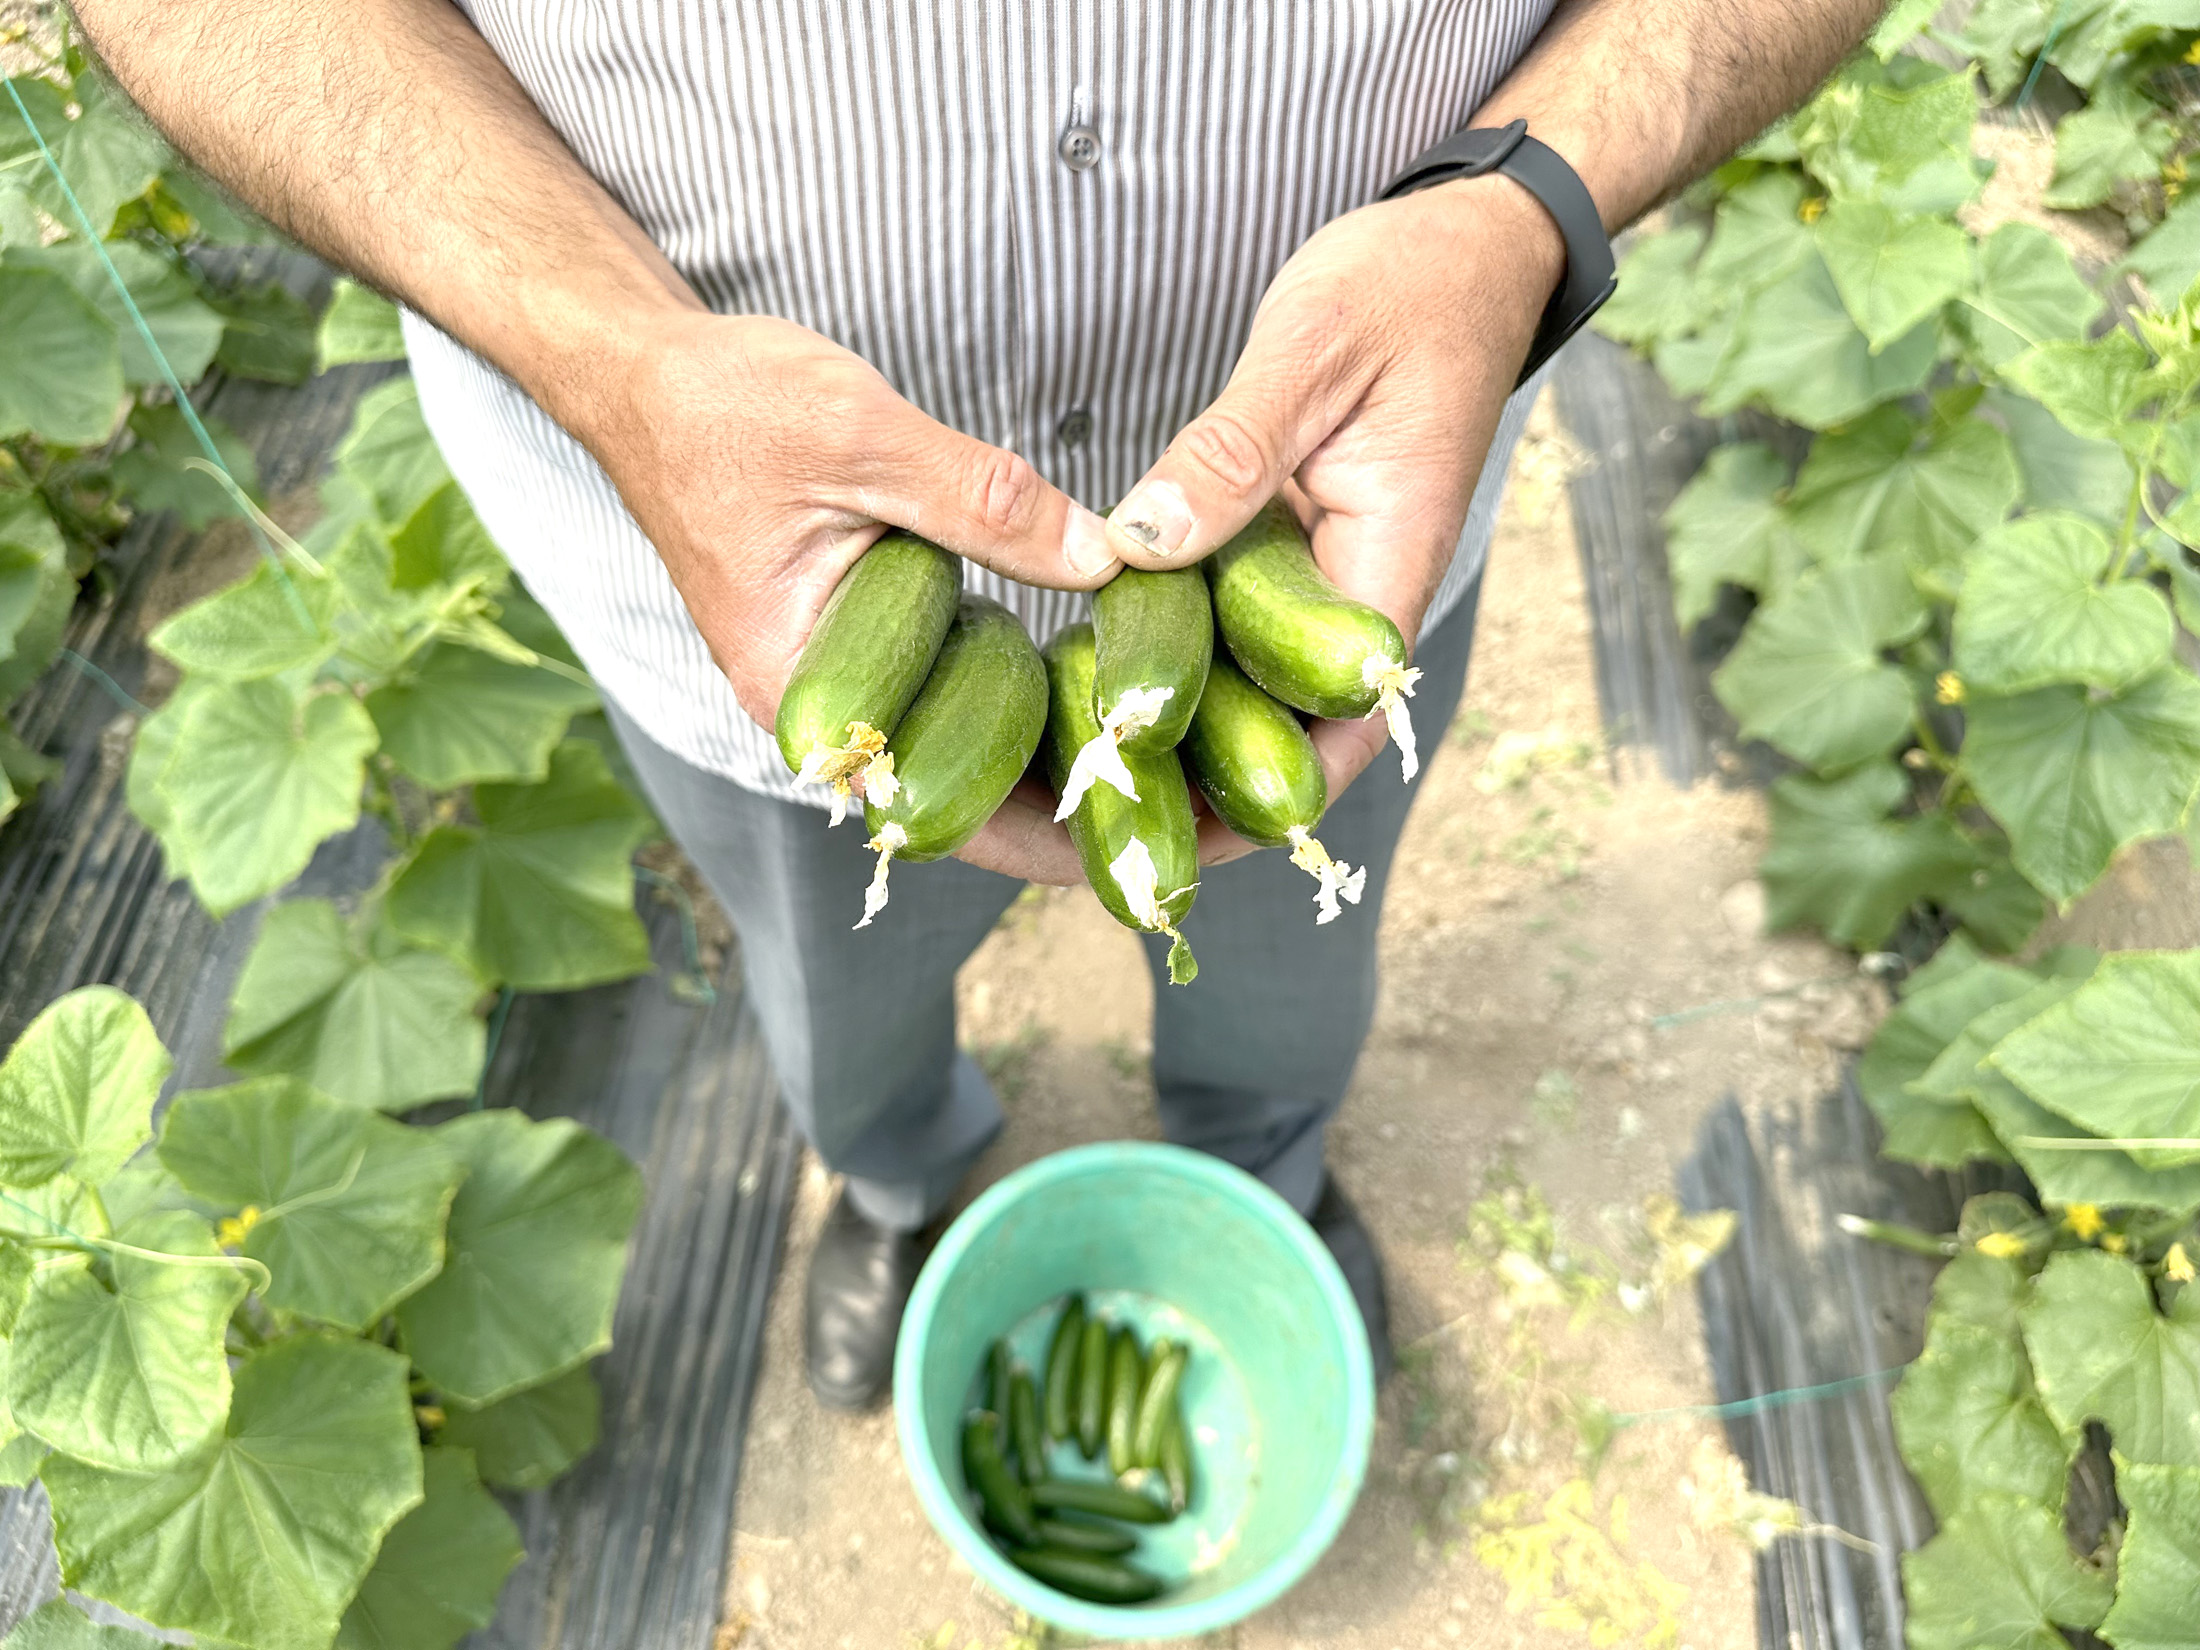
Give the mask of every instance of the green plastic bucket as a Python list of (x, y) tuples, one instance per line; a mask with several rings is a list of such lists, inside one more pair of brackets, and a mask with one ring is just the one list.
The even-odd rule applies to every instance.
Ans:
[[(919, 1276), (900, 1335), (893, 1386), (902, 1454), (927, 1515), (955, 1550), (993, 1589), (1036, 1618), (1074, 1632), (1115, 1639), (1169, 1639), (1222, 1629), (1268, 1604), (1299, 1580), (1338, 1534), (1364, 1478), (1374, 1424), (1373, 1378), (1365, 1331), (1341, 1271), (1302, 1217), (1257, 1180), (1209, 1155), (1160, 1144), (1116, 1143), (1075, 1149), (1033, 1162), (990, 1188), (950, 1227)], [(1141, 1606), (1103, 1606), (1066, 1596), (1012, 1565), (979, 1524), (960, 1464), (960, 1424), (978, 1402), (984, 1356), (992, 1339), (1006, 1335), (1019, 1358), (1039, 1375), (1063, 1296), (1082, 1290), (1090, 1310), (1137, 1327), (1143, 1345), (1166, 1333), (1192, 1348), (1181, 1396), (1197, 1481), (1189, 1510), (1170, 1524), (1143, 1528), (1135, 1562), (1173, 1581), (1163, 1596)], [(1059, 1476), (1105, 1476), (1067, 1443), (1055, 1446), (1052, 1467)]]

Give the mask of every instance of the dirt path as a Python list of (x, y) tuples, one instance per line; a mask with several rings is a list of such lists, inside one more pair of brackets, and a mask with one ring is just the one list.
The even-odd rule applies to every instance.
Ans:
[[(1813, 943), (1757, 936), (1760, 797), (1615, 777), (1601, 750), (1586, 617), (1562, 487), (1570, 454), (1542, 416), (1522, 451), (1490, 570), (1465, 710), (1440, 749), (1403, 845), (1383, 929), (1384, 998), (1334, 1143), (1333, 1161), (1385, 1246), (1405, 1370), (1387, 1391), (1367, 1489), (1337, 1547), (1297, 1590), (1217, 1643), (1243, 1650), (1405, 1650), (1453, 1641), (1488, 1647), (1585, 1645), (1598, 1623), (1620, 1644), (1736, 1650), (1755, 1641), (1749, 1548), (1732, 1524), (1747, 1514), (1713, 1427), (1686, 1417), (1621, 1427), (1591, 1480), (1579, 1454), (1601, 1411), (1636, 1413), (1707, 1401), (1710, 1390), (1687, 1268), (1692, 1232), (1658, 1207), (1705, 1111), (1730, 1092), (1752, 1105), (1819, 1093), (1878, 1010), (1846, 959)], [(900, 1467), (890, 1417), (828, 1418), (809, 1399), (800, 1370), (799, 1273), (829, 1188), (813, 1165), (795, 1217), (789, 1272), (775, 1302), (748, 1456), (722, 1644), (774, 1650), (1004, 1650), (1041, 1643), (975, 1583), (925, 1523)], [(1145, 1064), (1151, 1001), (1135, 944), (1083, 889), (1029, 895), (967, 966), (960, 985), (964, 1038), (997, 1075), (1011, 1123), (977, 1181), (1076, 1142), (1154, 1134)]]

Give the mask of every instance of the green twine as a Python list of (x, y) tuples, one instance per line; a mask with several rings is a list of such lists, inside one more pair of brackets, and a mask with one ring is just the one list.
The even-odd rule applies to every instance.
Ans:
[(0, 1200), (52, 1229), (56, 1233), (86, 1248), (92, 1247), (92, 1241), (59, 1222), (52, 1217), (4, 1192), (0, 1192)]
[(469, 1104), (469, 1111), (479, 1111), (484, 1108), (486, 1089), (491, 1069), (515, 995), (513, 988), (506, 986), (500, 989), (499, 999), (490, 1019), (480, 1077)]
[(123, 708), (141, 717), (150, 717), (154, 712), (125, 689), (107, 672), (84, 655), (71, 648), (64, 647), (59, 650), (59, 656), (100, 686)]
[(1874, 1372), (1810, 1386), (1786, 1389), (1723, 1404), (1677, 1406), (1645, 1412), (1614, 1412), (1608, 1417), (1612, 1426), (1618, 1428), (1657, 1420), (1677, 1418), (1731, 1419), (1838, 1395), (1900, 1376), (1909, 1365), (1905, 1364)]
[(2059, 0), (2040, 49), (2031, 66), (2014, 106), (2020, 109), (2026, 107), (2063, 29), (2068, 0)]
[(633, 868), (637, 877), (670, 896), (677, 908), (681, 925), (686, 971), (693, 983), (694, 997), (705, 1005), (716, 1003), (715, 987), (704, 972), (700, 952), (698, 932), (693, 903), (686, 890), (677, 880), (644, 865), (638, 864)]

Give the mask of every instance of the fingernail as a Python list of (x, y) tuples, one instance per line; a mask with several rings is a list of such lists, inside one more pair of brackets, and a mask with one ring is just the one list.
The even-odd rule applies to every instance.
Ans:
[(1105, 523), (1098, 515), (1081, 507), (1073, 506), (1065, 527), (1062, 549), (1064, 563), (1078, 576), (1089, 578), (1104, 574), (1117, 560), (1107, 541)]
[(1109, 518), (1112, 525), (1135, 543), (1159, 555), (1172, 556), (1181, 552), (1191, 532), (1192, 515), (1182, 494), (1168, 482), (1150, 481), (1139, 486), (1117, 506)]

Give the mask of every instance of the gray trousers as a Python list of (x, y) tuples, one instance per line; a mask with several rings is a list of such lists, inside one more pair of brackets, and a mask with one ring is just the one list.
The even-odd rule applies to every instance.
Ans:
[[(740, 938), (746, 986), (794, 1121), (873, 1223), (913, 1231), (937, 1213), (1003, 1125), (1002, 1112), (986, 1078), (955, 1042), (954, 975), (1022, 889), (1022, 883), (954, 860), (895, 866), (891, 906), (869, 929), (852, 931), (873, 865), (859, 818), (832, 830), (819, 810), (758, 795), (664, 751), (613, 705), (609, 714), (656, 811), (727, 912)], [(1324, 1129), (1342, 1101), (1375, 1008), (1377, 924), (1395, 848), (1418, 784), (1401, 784), (1397, 752), (1388, 747), (1326, 814), (1319, 835), (1333, 856), (1369, 869), (1362, 903), (1317, 930), (1310, 878), (1273, 850), (1205, 870), (1187, 934), (1199, 957), (1199, 979), (1184, 988), (1166, 984), (1165, 942), (1145, 936), (1155, 990), (1153, 1073), (1161, 1125), (1169, 1140), (1214, 1154), (1258, 1176), (1304, 1213), (1312, 1210), (1322, 1186)], [(1419, 644), (1413, 718), (1427, 760), (1444, 736), (1464, 686), (1479, 586)]]

